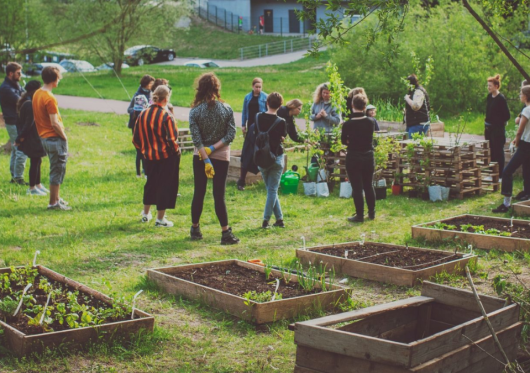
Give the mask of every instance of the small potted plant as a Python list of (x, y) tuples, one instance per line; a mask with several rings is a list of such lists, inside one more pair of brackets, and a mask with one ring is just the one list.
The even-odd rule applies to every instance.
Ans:
[(404, 176), (404, 174), (399, 172), (394, 175), (394, 177), (391, 188), (393, 196), (394, 195), (399, 195), (401, 194), (403, 190), (403, 186), (401, 185), (399, 180)]
[(387, 191), (387, 187), (386, 180), (383, 176), (383, 171), (388, 167), (389, 155), (397, 153), (399, 150), (399, 144), (392, 137), (381, 137), (377, 139), (377, 143), (374, 149), (375, 171), (373, 180), (376, 197), (376, 200), (386, 199)]

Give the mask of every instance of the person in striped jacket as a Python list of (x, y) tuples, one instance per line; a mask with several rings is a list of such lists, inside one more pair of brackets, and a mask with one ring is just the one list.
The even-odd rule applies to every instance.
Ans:
[(147, 180), (145, 185), (143, 198), (144, 208), (141, 214), (143, 222), (149, 222), (152, 218), (150, 211), (151, 205), (156, 205), (157, 209), (156, 227), (172, 227), (174, 224), (166, 219), (165, 214), (166, 210), (175, 208), (179, 184), (180, 149), (177, 141), (178, 131), (174, 117), (165, 109), (170, 99), (170, 90), (166, 85), (160, 85), (152, 94), (153, 104), (141, 112), (136, 121), (133, 133), (133, 144), (141, 153), (143, 158)]

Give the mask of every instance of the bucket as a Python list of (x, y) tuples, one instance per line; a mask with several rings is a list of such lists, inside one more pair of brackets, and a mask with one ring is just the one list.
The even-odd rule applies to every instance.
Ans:
[(283, 174), (282, 174), (280, 182), (280, 190), (282, 194), (297, 194), (297, 191), (300, 178), (300, 175), (294, 171), (288, 170), (288, 171)]
[(317, 176), (319, 168), (318, 164), (314, 164), (314, 163), (309, 166), (310, 167), (305, 167), (307, 175), (307, 181), (310, 182), (316, 182), (317, 180)]

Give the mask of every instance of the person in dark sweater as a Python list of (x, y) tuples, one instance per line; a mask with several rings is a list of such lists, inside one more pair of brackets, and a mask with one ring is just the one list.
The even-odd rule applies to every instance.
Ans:
[(373, 136), (375, 129), (375, 119), (366, 116), (364, 112), (368, 100), (366, 96), (362, 94), (357, 94), (352, 99), (352, 115), (350, 119), (343, 124), (341, 138), (342, 144), (347, 146), (346, 167), (347, 172), (353, 191), (353, 197), (356, 214), (348, 219), (348, 221), (362, 223), (364, 220), (364, 204), (363, 191), (366, 198), (369, 219), (375, 219), (375, 192), (373, 186), (373, 177), (375, 166), (373, 143)]
[(488, 78), (487, 82), (488, 91), (485, 124), (485, 139), (489, 140), (489, 144), (491, 153), (491, 162), (497, 162), (501, 173), (503, 172), (505, 163), (504, 156), (504, 148), (506, 141), (505, 125), (510, 118), (510, 114), (507, 101), (504, 95), (499, 92), (501, 85), (501, 78), (499, 74), (494, 77)]
[(288, 102), (287, 102), (285, 106), (280, 107), (277, 112), (277, 116), (283, 118), (286, 122), (286, 129), (287, 133), (292, 140), (301, 144), (304, 140), (299, 138), (296, 126), (294, 122), (294, 117), (300, 114), (303, 104), (301, 100), (297, 99), (294, 99)]
[(428, 133), (430, 126), (430, 108), (431, 108), (429, 96), (423, 86), (421, 86), (416, 75), (412, 74), (406, 78), (409, 81), (412, 88), (407, 95), (405, 95), (404, 99), (406, 103), (405, 112), (405, 120), (408, 137), (411, 138), (415, 133), (424, 134)]
[(24, 92), (17, 103), (17, 107), (18, 119), (17, 124), (18, 136), (15, 141), (17, 148), (30, 158), (29, 181), (29, 188), (26, 194), (42, 196), (46, 196), (49, 192), (41, 183), (41, 169), (42, 159), (46, 154), (43, 147), (34, 122), (34, 117), (33, 113), (32, 100), (34, 93), (42, 86), (39, 80), (31, 80), (26, 84)]
[(264, 181), (267, 191), (267, 198), (264, 210), (262, 228), (270, 228), (269, 221), (274, 212), (276, 221), (272, 226), (284, 228), (285, 226), (283, 219), (283, 215), (278, 197), (278, 192), (280, 181), (284, 166), (284, 159), (282, 142), (287, 134), (287, 126), (285, 120), (276, 114), (283, 101), (283, 96), (275, 91), (268, 96), (267, 101), (268, 110), (264, 113), (258, 113), (256, 120), (255, 127), (256, 137), (259, 132), (266, 132), (270, 130), (269, 135), (270, 149), (272, 153), (276, 155), (276, 160), (274, 164), (266, 168), (258, 167)]

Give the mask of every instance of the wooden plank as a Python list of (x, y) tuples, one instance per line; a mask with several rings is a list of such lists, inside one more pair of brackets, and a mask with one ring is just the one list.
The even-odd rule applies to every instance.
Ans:
[(472, 311), (466, 310), (457, 306), (452, 306), (437, 302), (433, 308), (431, 318), (431, 322), (432, 320), (453, 326), (460, 324), (465, 323), (476, 318), (481, 317), (481, 313), (476, 311)]
[(524, 201), (514, 204), (513, 207), (514, 213), (518, 216), (526, 216), (530, 215), (530, 201)]
[(416, 331), (415, 339), (417, 340), (425, 338), (430, 332), (430, 326), (433, 303), (431, 303), (420, 307), (418, 310), (418, 327)]
[[(422, 296), (431, 297), (436, 299), (436, 302), (463, 309), (479, 313), (480, 311), (471, 291), (463, 289), (459, 289), (443, 285), (436, 284), (425, 280), (422, 287)], [(504, 308), (505, 300), (498, 298), (485, 295), (479, 295), (485, 309), (488, 313)]]

